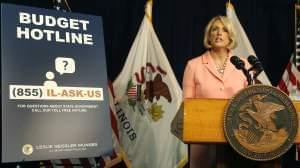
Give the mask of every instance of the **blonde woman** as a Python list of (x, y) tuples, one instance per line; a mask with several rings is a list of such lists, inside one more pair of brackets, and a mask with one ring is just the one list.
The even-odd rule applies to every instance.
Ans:
[[(230, 59), (232, 55), (231, 50), (237, 46), (234, 29), (226, 16), (216, 16), (210, 20), (205, 30), (204, 45), (206, 47), (207, 51), (201, 55), (188, 61), (187, 66), (186, 64), (183, 80), (183, 95), (185, 99), (190, 98), (214, 98), (226, 99), (230, 98), (248, 85), (247, 80), (242, 71), (236, 69), (232, 63), (231, 65)], [(190, 168), (209, 168), (213, 167), (214, 160), (216, 155), (216, 151), (214, 145), (200, 144), (192, 144), (190, 147)], [(222, 148), (218, 148), (217, 151), (224, 149)], [(221, 160), (220, 164), (223, 164)]]

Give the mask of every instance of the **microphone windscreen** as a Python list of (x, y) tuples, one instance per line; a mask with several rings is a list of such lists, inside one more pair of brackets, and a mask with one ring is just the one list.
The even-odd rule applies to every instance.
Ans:
[(258, 62), (258, 61), (257, 57), (256, 57), (252, 55), (250, 55), (247, 59), (250, 64), (253, 65), (257, 64)]
[(232, 56), (230, 59), (231, 63), (235, 65), (238, 64), (238, 63), (240, 59), (236, 56)]
[(232, 62), (233, 66), (234, 64), (237, 69), (241, 69), (244, 68), (245, 64), (241, 59), (240, 61), (240, 58), (236, 56), (233, 56), (230, 58), (231, 64)]

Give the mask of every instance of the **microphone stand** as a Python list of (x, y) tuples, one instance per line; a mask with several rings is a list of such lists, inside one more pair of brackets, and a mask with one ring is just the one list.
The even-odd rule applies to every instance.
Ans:
[(242, 68), (242, 70), (244, 74), (246, 77), (248, 84), (248, 86), (253, 85), (253, 80), (254, 80), (251, 76), (249, 72), (250, 71), (248, 71), (244, 68)]
[(258, 75), (263, 71), (255, 71), (254, 75), (253, 76), (253, 80), (255, 80), (256, 82)]
[(248, 61), (252, 66), (252, 67), (248, 69), (248, 73), (250, 74), (250, 71), (253, 71), (252, 79), (255, 85), (257, 83), (262, 83), (258, 80), (257, 79), (258, 75), (263, 71), (263, 68), (260, 62), (257, 58), (258, 57), (252, 56), (254, 55), (249, 55), (247, 59)]
[(248, 83), (248, 87), (249, 85), (253, 85), (253, 81), (252, 77), (249, 72), (249, 71), (254, 69), (253, 67), (248, 70), (245, 68), (245, 64), (244, 61), (243, 61), (236, 56), (232, 56), (230, 59), (230, 62), (237, 68), (235, 69), (241, 70), (242, 70), (242, 71), (246, 78)]
[[(253, 83), (251, 84), (255, 84), (257, 82), (255, 81), (259, 81), (257, 79), (258, 75), (263, 71), (260, 69), (258, 69), (258, 70), (253, 67), (251, 67), (251, 68), (247, 70), (247, 72), (249, 75)], [(253, 71), (254, 73), (252, 77), (251, 78), (250, 71)]]

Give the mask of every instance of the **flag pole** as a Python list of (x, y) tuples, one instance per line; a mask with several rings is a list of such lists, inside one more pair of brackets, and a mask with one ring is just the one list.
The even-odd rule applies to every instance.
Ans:
[[(295, 39), (294, 48), (294, 59), (296, 58), (297, 50), (296, 52), (297, 48), (296, 42), (297, 40), (297, 36), (296, 38), (297, 34), (297, 18), (298, 16), (297, 11), (299, 7), (299, 0), (297, 0), (297, 3), (295, 4), (294, 13), (294, 39), (295, 37), (294, 41)], [(291, 91), (295, 90), (297, 92), (297, 87), (298, 89), (297, 84), (299, 82), (296, 82), (296, 88), (292, 88), (293, 90)], [(299, 150), (298, 152), (296, 148), (296, 155), (297, 155), (299, 155), (298, 154)], [(291, 95), (293, 96), (297, 97), (295, 95)], [(297, 161), (298, 156), (297, 156), (296, 159)], [(293, 92), (291, 93), (293, 94)], [(295, 94), (297, 95), (297, 93)]]
[[(295, 30), (294, 28), (295, 32), (293, 33), (295, 33), (294, 37), (295, 37), (294, 55), (294, 59), (297, 59), (297, 43), (296, 45), (297, 37), (297, 32), (299, 31), (298, 29), (299, 25), (298, 27), (299, 22), (298, 21), (300, 6), (300, 0), (297, 0), (297, 2), (295, 6)], [(299, 98), (300, 96), (299, 90), (298, 88), (300, 87), (298, 81), (296, 83), (296, 97)], [(295, 61), (295, 65), (296, 63), (298, 61)], [(298, 152), (296, 152), (297, 154), (298, 156)], [(296, 64), (295, 66), (297, 66)]]
[(64, 0), (67, 7), (70, 13), (71, 12), (72, 12), (67, 0)]

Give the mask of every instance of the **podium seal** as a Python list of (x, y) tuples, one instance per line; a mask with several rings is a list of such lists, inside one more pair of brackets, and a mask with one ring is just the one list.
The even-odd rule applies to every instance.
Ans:
[(268, 161), (279, 157), (289, 150), (293, 144), (297, 133), (298, 125), (298, 120), (295, 108), (292, 102), (286, 94), (274, 87), (263, 85), (253, 85), (255, 86), (250, 86), (242, 90), (231, 99), (226, 107), (224, 119), (224, 130), (226, 139), (236, 152), (249, 159), (259, 161)]

